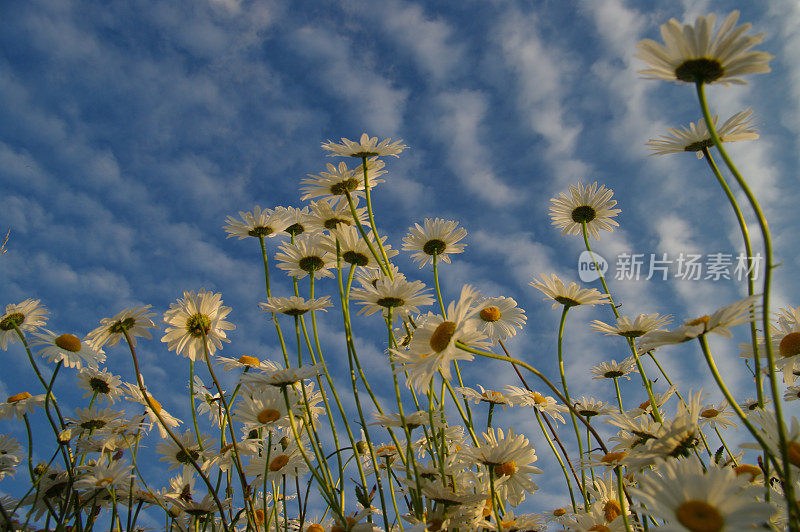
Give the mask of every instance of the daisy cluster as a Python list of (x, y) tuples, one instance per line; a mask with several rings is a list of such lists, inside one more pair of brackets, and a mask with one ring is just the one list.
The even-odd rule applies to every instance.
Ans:
[[(28, 476), (31, 488), (17, 496), (0, 496), (0, 521), (6, 529), (25, 530), (55, 525), (57, 529), (136, 529), (140, 510), (162, 516), (167, 530), (304, 530), (318, 532), (393, 530), (485, 530), (532, 531), (553, 528), (581, 531), (685, 530), (699, 532), (754, 529), (799, 529), (800, 422), (783, 416), (782, 403), (800, 398), (800, 307), (769, 311), (770, 238), (766, 223), (759, 223), (767, 257), (767, 278), (761, 290), (748, 278), (748, 296), (707, 315), (690, 318), (669, 329), (674, 317), (655, 313), (623, 316), (604, 278), (601, 292), (544, 272), (529, 283), (562, 316), (552, 352), (559, 373), (550, 377), (512, 352), (514, 336), (526, 325), (527, 315), (512, 297), (483, 295), (472, 285), (463, 286), (457, 299), (446, 302), (440, 288), (439, 269), (465, 251), (467, 232), (457, 221), (433, 217), (413, 223), (397, 249), (377, 229), (371, 196), (387, 174), (385, 157), (399, 157), (407, 145), (366, 135), (357, 140), (327, 141), (321, 147), (330, 155), (348, 159), (301, 180), (303, 207), (254, 208), (228, 217), (223, 228), (229, 238), (256, 239), (267, 286), (260, 307), (274, 331), (282, 361), (255, 355), (221, 356), (234, 325), (220, 293), (187, 289), (158, 319), (150, 304), (123, 310), (84, 335), (47, 330), (47, 309), (34, 298), (7, 305), (0, 319), (0, 349), (24, 349), (43, 393), (18, 390), (0, 404), (0, 418), (27, 429), (27, 447), (11, 434), (0, 434), (0, 477)], [(712, 157), (721, 156), (759, 222), (764, 218), (745, 181), (725, 151), (722, 143), (757, 139), (750, 109), (720, 124), (709, 111), (703, 88), (710, 83), (741, 84), (743, 75), (768, 72), (769, 54), (751, 50), (764, 36), (750, 36), (734, 12), (715, 30), (714, 16), (701, 17), (687, 26), (673, 19), (662, 27), (663, 44), (649, 39), (638, 44), (645, 77), (695, 84), (703, 119), (647, 143), (655, 154), (698, 152), (721, 183), (726, 183)], [(609, 310), (609, 319), (588, 324), (599, 335), (614, 337), (623, 356), (597, 364), (588, 373), (607, 384), (616, 401), (569, 394), (563, 341), (568, 319), (586, 305)], [(591, 255), (590, 241), (620, 226), (612, 189), (595, 182), (574, 184), (551, 200), (551, 223), (565, 235), (580, 235)], [(171, 415), (144, 382), (148, 368), (139, 365), (137, 341), (148, 340), (163, 325), (162, 348), (188, 359), (190, 420)], [(741, 355), (753, 369), (755, 399), (736, 398), (720, 373), (707, 340), (709, 333), (730, 339), (738, 326), (749, 326), (750, 341), (741, 345)], [(696, 342), (698, 361), (716, 381), (714, 393), (681, 389), (659, 361), (674, 343)], [(385, 365), (391, 369), (392, 388), (376, 394), (359, 353), (355, 327), (365, 319), (384, 326)], [(319, 313), (337, 309), (350, 373), (332, 375), (317, 322)], [(460, 371), (476, 359), (513, 369), (520, 379), (497, 390), (465, 385)], [(561, 504), (540, 513), (524, 513), (523, 502), (535, 497), (542, 468), (564, 477)], [(164, 487), (144, 477), (138, 450), (152, 441), (171, 478)], [(70, 413), (61, 410), (55, 380), (70, 370), (87, 403)], [(432, 273), (432, 285), (406, 276), (392, 260), (401, 253)], [(103, 366), (111, 349), (133, 361), (134, 373), (127, 382)], [(548, 447), (538, 453), (529, 437), (517, 431), (523, 420), (535, 420)], [(53, 434), (31, 434), (31, 417), (45, 417)], [(748, 250), (751, 244), (736, 196), (729, 194)], [(621, 380), (640, 383), (637, 401), (621, 394)], [(494, 412), (508, 409), (517, 426), (495, 426)], [(271, 292), (283, 280), (295, 293), (281, 298)], [(53, 458), (33, 466), (34, 455)]]

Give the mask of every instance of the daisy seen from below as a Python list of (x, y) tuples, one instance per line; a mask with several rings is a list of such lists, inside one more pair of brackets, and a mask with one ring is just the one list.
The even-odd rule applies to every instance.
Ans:
[[(660, 155), (687, 152), (696, 152), (698, 158), (703, 158), (703, 149), (708, 149), (714, 145), (704, 119), (697, 121), (678, 129), (668, 128), (669, 135), (662, 135), (645, 143), (651, 150), (651, 155)], [(748, 109), (732, 116), (725, 123), (718, 127), (718, 116), (712, 117), (712, 122), (722, 142), (730, 142), (759, 139), (758, 131), (753, 125), (752, 110)]]
[(385, 139), (379, 142), (377, 137), (369, 137), (367, 133), (363, 133), (358, 142), (342, 137), (340, 143), (336, 143), (330, 140), (321, 144), (323, 149), (329, 151), (329, 156), (357, 157), (363, 158), (376, 156), (380, 157), (385, 156), (392, 156), (399, 157), (399, 154), (408, 147), (402, 144), (402, 140), (392, 142), (390, 138)]
[(562, 230), (562, 235), (576, 235), (581, 234), (584, 224), (588, 235), (599, 239), (599, 228), (610, 232), (620, 225), (613, 219), (622, 210), (613, 208), (618, 202), (612, 199), (613, 191), (595, 182), (585, 187), (582, 183), (569, 186), (569, 194), (560, 193), (558, 198), (551, 198), (550, 215), (552, 225)]
[(138, 385), (134, 384), (126, 383), (124, 384), (127, 393), (126, 398), (131, 401), (145, 406), (145, 413), (148, 419), (150, 427), (155, 423), (162, 438), (167, 438), (168, 434), (165, 428), (158, 419), (160, 416), (166, 426), (173, 429), (182, 423), (179, 419), (173, 416), (163, 408), (160, 403), (148, 392), (146, 401)]
[(449, 220), (425, 218), (422, 227), (416, 222), (403, 239), (402, 251), (412, 251), (412, 258), (415, 262), (419, 262), (421, 268), (428, 264), (433, 262), (434, 258), (450, 263), (450, 254), (462, 253), (466, 244), (459, 242), (468, 234), (464, 228), (458, 226), (458, 222)]
[(235, 325), (224, 320), (232, 309), (222, 305), (221, 294), (200, 289), (197, 293), (193, 291), (185, 291), (182, 298), (175, 302), (171, 303), (170, 308), (164, 315), (164, 320), (168, 326), (161, 341), (167, 344), (167, 348), (194, 361), (204, 357), (204, 351), (207, 346), (209, 356), (213, 355), (217, 349), (221, 349), (223, 341), (229, 342), (225, 331), (235, 329)]
[[(380, 268), (380, 263), (376, 261), (368, 244), (361, 236), (357, 228), (350, 226), (342, 226), (331, 232), (331, 237), (323, 245), (332, 255), (336, 256), (338, 242), (338, 251), (343, 261), (353, 266), (376, 269)], [(391, 259), (399, 254), (398, 250), (392, 249), (391, 245), (385, 243), (387, 236), (381, 237), (381, 243), (388, 259)], [(370, 232), (366, 233), (367, 239), (374, 249), (376, 249), (374, 234)]]
[(638, 486), (629, 488), (632, 496), (645, 505), (638, 509), (645, 514), (666, 521), (666, 525), (658, 530), (702, 532), (720, 532), (758, 528), (769, 519), (776, 509), (768, 503), (758, 500), (757, 489), (749, 485), (747, 480), (737, 476), (732, 469), (709, 464), (706, 470), (693, 458), (682, 460), (672, 460), (661, 463), (652, 471), (638, 477)]
[(429, 289), (420, 281), (407, 281), (404, 276), (395, 275), (394, 279), (382, 276), (373, 283), (359, 277), (362, 287), (351, 289), (350, 298), (362, 305), (359, 314), (370, 315), (380, 311), (387, 315), (388, 309), (392, 310), (393, 319), (402, 318), (412, 313), (418, 313), (420, 306), (431, 305), (435, 300), (426, 293)]
[(490, 338), (493, 344), (514, 336), (518, 329), (522, 329), (526, 322), (527, 318), (523, 309), (518, 307), (514, 299), (506, 297), (497, 297), (493, 298), (483, 298), (475, 302), (474, 306), (477, 311), (475, 318), (478, 330)]
[(546, 274), (542, 276), (542, 281), (534, 279), (529, 285), (543, 292), (546, 296), (544, 300), (550, 299), (554, 301), (552, 308), (556, 308), (560, 305), (567, 307), (610, 303), (610, 297), (606, 294), (602, 294), (597, 290), (593, 288), (589, 289), (580, 288), (577, 283), (572, 282), (567, 286), (553, 273), (550, 278)]
[(590, 327), (596, 331), (601, 332), (607, 335), (616, 335), (628, 338), (637, 338), (642, 336), (649, 332), (657, 330), (663, 330), (663, 326), (672, 322), (672, 315), (662, 316), (655, 313), (653, 314), (640, 314), (633, 320), (626, 316), (620, 316), (617, 320), (616, 325), (610, 325), (596, 319), (590, 323)]
[(0, 316), (0, 349), (6, 350), (8, 345), (18, 339), (15, 326), (22, 331), (33, 331), (42, 326), (46, 323), (45, 315), (49, 313), (43, 306), (39, 305), (40, 301), (29, 298), (17, 304), (8, 304), (2, 316)]
[(396, 368), (396, 373), (407, 373), (407, 386), (422, 392), (427, 392), (431, 379), (436, 372), (440, 372), (444, 379), (451, 380), (450, 362), (458, 360), (472, 360), (475, 356), (456, 346), (457, 341), (471, 347), (484, 348), (488, 346), (487, 337), (476, 329), (474, 320), (469, 319), (474, 311), (471, 307), (473, 300), (477, 297), (477, 293), (470, 285), (465, 285), (462, 289), (458, 302), (450, 302), (446, 314), (447, 318), (429, 313), (418, 326), (407, 350), (390, 350), (401, 365)]
[(665, 345), (682, 343), (696, 338), (701, 335), (709, 333), (717, 334), (728, 338), (732, 337), (732, 333), (727, 329), (734, 326), (751, 321), (752, 317), (751, 312), (760, 295), (753, 295), (719, 309), (710, 315), (705, 315), (685, 323), (672, 331), (652, 331), (641, 337), (638, 346), (640, 351), (645, 352), (656, 348)]
[(33, 413), (36, 407), (43, 407), (46, 395), (42, 394), (34, 396), (27, 392), (21, 392), (8, 397), (5, 403), (0, 403), (0, 419), (10, 419), (14, 417), (19, 420), (22, 420), (24, 415), (28, 413)]
[(313, 224), (310, 215), (309, 207), (305, 207), (299, 208), (290, 206), (290, 207), (279, 206), (274, 209), (276, 214), (280, 216), (285, 220), (286, 224), (284, 231), (292, 237), (296, 237), (307, 232), (313, 233), (317, 231)]
[(551, 396), (547, 396), (535, 391), (531, 391), (512, 385), (506, 385), (504, 394), (509, 404), (513, 406), (529, 406), (546, 415), (565, 424), (565, 420), (562, 414), (568, 412), (568, 407), (559, 403), (556, 399)]
[(316, 280), (325, 277), (333, 278), (334, 274), (329, 270), (335, 266), (330, 253), (323, 248), (324, 239), (318, 234), (296, 238), (293, 243), (286, 242), (281, 244), (279, 253), (275, 255), (278, 268), (284, 270), (291, 276), (300, 279), (313, 275)]
[(243, 385), (251, 387), (251, 389), (256, 390), (266, 385), (279, 387), (281, 388), (294, 385), (303, 380), (312, 378), (318, 376), (324, 371), (325, 364), (311, 364), (298, 367), (292, 367), (282, 368), (271, 371), (265, 371), (257, 373), (253, 372), (245, 373), (241, 376), (240, 381)]
[(455, 390), (461, 394), (464, 399), (477, 403), (484, 402), (494, 405), (503, 405), (503, 410), (507, 405), (511, 404), (507, 399), (503, 393), (497, 391), (485, 389), (481, 385), (477, 385), (480, 391), (467, 387), (456, 387)]
[(124, 336), (124, 330), (128, 333), (132, 345), (136, 346), (136, 337), (142, 337), (148, 339), (153, 338), (147, 329), (157, 327), (151, 319), (156, 314), (149, 312), (151, 305), (145, 305), (125, 309), (111, 318), (104, 318), (100, 320), (101, 325), (87, 334), (85, 341), (95, 350), (101, 350), (105, 345), (112, 346), (117, 345)]
[(598, 365), (592, 368), (593, 379), (604, 379), (602, 378), (612, 379), (624, 377), (630, 380), (629, 374), (637, 371), (636, 363), (633, 357), (629, 357), (618, 363), (615, 359), (610, 362), (602, 362)]
[(78, 466), (82, 469), (82, 473), (75, 483), (75, 489), (103, 489), (126, 488), (133, 476), (132, 472), (133, 466), (122, 460), (113, 460), (107, 463), (105, 460), (99, 460), (92, 465)]
[[(314, 201), (309, 206), (310, 211), (308, 219), (310, 225), (315, 232), (319, 232), (324, 230), (331, 231), (341, 227), (351, 226), (354, 222), (352, 214), (348, 204), (346, 202), (333, 205), (326, 201)], [(356, 213), (359, 219), (362, 224), (366, 223), (366, 208), (356, 208)]]
[(245, 425), (246, 430), (261, 429), (273, 430), (278, 427), (288, 427), (289, 423), (285, 399), (282, 392), (277, 388), (269, 386), (245, 395), (243, 399), (238, 402), (236, 407), (233, 411), (233, 417)]
[(764, 52), (749, 50), (764, 39), (764, 34), (742, 35), (752, 27), (749, 23), (736, 27), (740, 11), (733, 11), (722, 23), (716, 35), (713, 30), (716, 19), (714, 15), (698, 16), (694, 25), (685, 25), (673, 18), (660, 28), (664, 45), (648, 38), (637, 43), (638, 53), (634, 55), (646, 63), (650, 67), (638, 72), (648, 79), (661, 79), (669, 81), (703, 84), (717, 83), (724, 84), (747, 84), (739, 76), (756, 73), (770, 72), (769, 62), (773, 56)]
[[(305, 194), (301, 197), (303, 201), (316, 198), (323, 198), (329, 201), (335, 201), (339, 205), (347, 205), (346, 197), (348, 193), (354, 200), (364, 195), (363, 167), (360, 165), (354, 169), (349, 169), (344, 161), (337, 166), (327, 163), (327, 170), (316, 175), (308, 174), (308, 177), (301, 180), (301, 191)], [(366, 161), (369, 174), (369, 185), (371, 189), (385, 180), (377, 178), (387, 172), (383, 169), (386, 163), (376, 158), (371, 158)]]
[(512, 506), (517, 506), (525, 499), (526, 493), (533, 493), (538, 487), (529, 475), (543, 472), (539, 468), (529, 465), (537, 460), (534, 448), (526, 437), (515, 433), (512, 427), (505, 434), (502, 429), (489, 429), (482, 435), (484, 442), (479, 442), (479, 446), (466, 448), (459, 451), (466, 462), (489, 466), (494, 477), (496, 489), (502, 500), (508, 500)]
[(290, 297), (271, 297), (265, 302), (259, 303), (259, 307), (265, 312), (279, 313), (291, 316), (300, 316), (310, 311), (325, 310), (333, 306), (329, 296), (307, 300), (298, 296), (292, 296)]
[(47, 329), (42, 329), (41, 332), (34, 333), (35, 339), (29, 343), (31, 347), (40, 347), (37, 353), (52, 363), (63, 362), (63, 366), (79, 369), (85, 367), (97, 368), (99, 364), (104, 362), (106, 358), (102, 350), (96, 350), (84, 343), (76, 336), (68, 333), (57, 335)]
[(240, 239), (244, 239), (250, 237), (274, 237), (282, 233), (288, 224), (282, 213), (269, 209), (262, 210), (257, 204), (252, 212), (239, 211), (240, 221), (231, 216), (227, 216), (226, 223), (223, 228), (228, 234), (227, 238), (236, 237)]

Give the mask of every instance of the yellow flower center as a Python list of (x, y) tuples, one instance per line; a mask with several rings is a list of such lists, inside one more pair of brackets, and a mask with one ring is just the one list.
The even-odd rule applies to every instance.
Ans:
[(556, 517), (560, 517), (565, 515), (567, 512), (567, 510), (563, 508), (559, 508), (553, 511), (553, 515)]
[(79, 352), (81, 349), (81, 342), (79, 338), (71, 334), (62, 334), (56, 338), (54, 342), (56, 346), (60, 347), (62, 349), (72, 352)]
[(18, 402), (29, 398), (32, 397), (30, 393), (26, 392), (20, 392), (22, 393), (15, 394), (9, 397), (8, 396), (7, 403), (10, 403), (9, 404)]
[(604, 532), (610, 532), (610, 528), (604, 525), (600, 524), (596, 524), (589, 528), (588, 529), (589, 531)]
[(533, 392), (532, 396), (535, 403), (536, 404), (547, 404), (547, 400), (544, 396), (537, 392)]
[(205, 332), (207, 336), (210, 331), (211, 320), (208, 316), (199, 313), (193, 315), (187, 319), (186, 327), (191, 336), (196, 337), (202, 337)]
[(162, 410), (162, 407), (160, 403), (152, 397), (151, 396), (147, 396), (147, 402), (152, 409), (155, 413), (160, 414)]
[(456, 323), (449, 321), (443, 321), (434, 331), (429, 341), (430, 347), (437, 353), (444, 351), (448, 346), (456, 330)]
[(258, 413), (257, 418), (260, 423), (265, 424), (273, 422), (280, 419), (281, 415), (279, 411), (275, 409), (264, 409)]
[(710, 409), (703, 410), (700, 415), (704, 418), (713, 418), (718, 416), (720, 412), (716, 409), (712, 408), (708, 408)]
[(601, 462), (608, 464), (613, 464), (611, 463), (617, 462), (621, 460), (627, 456), (627, 452), (608, 452), (601, 458)]
[(790, 441), (792, 442), (787, 442), (788, 459), (791, 464), (797, 467), (800, 467), (800, 444), (794, 441)]
[(791, 357), (800, 354), (800, 332), (794, 332), (785, 336), (781, 341), (779, 345), (779, 352), (782, 357)]
[(480, 317), (485, 321), (490, 322), (494, 322), (498, 321), (501, 317), (501, 313), (498, 307), (494, 306), (487, 306), (479, 312)]
[(387, 456), (391, 456), (397, 453), (396, 447), (392, 445), (386, 445), (380, 447), (376, 449), (376, 456), (386, 457)]
[(501, 520), (500, 523), (500, 528), (502, 529), (513, 530), (511, 529), (516, 530), (516, 520), (511, 520), (509, 521), (505, 520)]
[(280, 455), (270, 461), (269, 468), (272, 472), (278, 471), (288, 464), (289, 460), (289, 455)]
[(102, 488), (107, 486), (113, 483), (113, 478), (111, 477), (106, 477), (98, 479), (95, 483), (96, 487)]
[(611, 522), (622, 514), (622, 510), (619, 503), (615, 500), (608, 500), (603, 507), (603, 510), (606, 522)]
[(507, 476), (511, 476), (516, 473), (517, 469), (515, 462), (511, 461), (505, 463), (494, 465), (494, 472), (498, 477)]
[(314, 523), (305, 528), (306, 532), (325, 532), (323, 527), (320, 524)]
[(331, 532), (346, 532), (346, 528), (347, 530), (357, 523), (356, 519), (350, 516), (345, 517), (346, 524), (341, 524), (337, 523), (331, 527)]
[(238, 360), (239, 363), (250, 366), (260, 366), (260, 360), (255, 357), (247, 355), (242, 355)]
[(710, 317), (711, 316), (705, 315), (698, 318), (686, 322), (685, 325), (690, 326), (702, 325), (706, 325), (709, 323)]
[(692, 532), (717, 532), (723, 529), (725, 523), (723, 517), (716, 508), (703, 501), (690, 500), (684, 502), (676, 509), (675, 513), (678, 521)]
[(753, 482), (758, 476), (762, 474), (762, 470), (758, 467), (754, 465), (748, 464), (743, 464), (733, 468), (737, 476), (746, 475), (744, 474), (750, 475), (750, 481)]
[(647, 400), (643, 402), (637, 407), (641, 410), (647, 410), (651, 405), (650, 401), (648, 400)]

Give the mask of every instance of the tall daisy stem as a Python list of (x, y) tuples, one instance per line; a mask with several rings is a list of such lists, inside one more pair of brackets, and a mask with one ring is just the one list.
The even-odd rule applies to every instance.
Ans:
[[(718, 135), (711, 116), (705, 95), (704, 84), (700, 82), (696, 84), (696, 90), (707, 128), (716, 147), (730, 171), (745, 194), (755, 214), (762, 234), (765, 256), (765, 265), (762, 296), (762, 323), (764, 335), (769, 335), (770, 327), (770, 317), (769, 306), (772, 270), (774, 267), (771, 235), (767, 222), (760, 205), (743, 177), (727, 153)], [(772, 342), (766, 340), (765, 345), (769, 375), (770, 387), (773, 398), (782, 466), (784, 474), (783, 482), (785, 487), (784, 493), (787, 503), (790, 527), (794, 531), (800, 530), (800, 513), (794, 492), (794, 483), (792, 478), (786, 434), (781, 405), (782, 398), (779, 391), (775, 369), (775, 359)]]
[(386, 253), (377, 230), (374, 218), (371, 200), (371, 195), (367, 165), (367, 157), (362, 155), (362, 163), (365, 191), (365, 195), (367, 206), (367, 212), (371, 228), (385, 265), (388, 272), (391, 272), (390, 264)]

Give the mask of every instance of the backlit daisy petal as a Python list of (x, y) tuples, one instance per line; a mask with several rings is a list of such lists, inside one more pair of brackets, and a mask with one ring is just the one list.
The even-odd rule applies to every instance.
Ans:
[(749, 23), (735, 28), (740, 11), (734, 11), (724, 21), (715, 36), (711, 37), (715, 20), (715, 15), (698, 16), (694, 25), (683, 25), (674, 18), (660, 27), (664, 45), (648, 38), (637, 43), (638, 53), (634, 55), (642, 60), (650, 67), (638, 72), (646, 78), (691, 83), (747, 84), (739, 76), (756, 73), (770, 72), (769, 61), (774, 57), (768, 53), (749, 50), (763, 40), (764, 34), (749, 36), (742, 35), (751, 28)]
[[(379, 264), (375, 259), (374, 255), (356, 227), (352, 226), (339, 226), (336, 230), (331, 232), (331, 238), (325, 241), (322, 245), (332, 256), (336, 256), (338, 243), (338, 251), (343, 262), (363, 268), (371, 268), (376, 269), (380, 268)], [(400, 253), (385, 242), (387, 237), (381, 237), (381, 242), (387, 257), (391, 259)], [(375, 251), (378, 247), (371, 230), (366, 236)]]
[(289, 297), (270, 297), (266, 303), (259, 303), (259, 307), (264, 311), (285, 314), (291, 316), (299, 316), (304, 314), (309, 311), (324, 310), (332, 306), (329, 296), (307, 300), (297, 296)]
[(551, 198), (550, 217), (554, 226), (561, 229), (563, 235), (581, 235), (583, 222), (585, 222), (588, 234), (596, 239), (599, 238), (599, 228), (610, 232), (620, 225), (613, 219), (622, 210), (613, 208), (618, 203), (612, 199), (613, 191), (595, 182), (585, 187), (582, 183), (569, 186), (569, 195), (560, 193), (558, 198)]
[(620, 316), (617, 320), (616, 326), (610, 325), (596, 319), (590, 323), (590, 327), (599, 332), (609, 335), (617, 335), (629, 338), (637, 338), (651, 331), (660, 330), (665, 325), (669, 324), (672, 320), (672, 315), (661, 316), (657, 313), (651, 314), (640, 314), (633, 320), (626, 316)]
[(363, 157), (384, 156), (392, 156), (399, 157), (399, 155), (407, 146), (403, 145), (401, 140), (393, 142), (389, 138), (379, 142), (377, 137), (370, 137), (364, 132), (358, 142), (350, 140), (346, 138), (341, 138), (341, 143), (336, 143), (329, 140), (321, 145), (324, 150), (330, 151), (329, 156)]
[(568, 307), (582, 305), (590, 305), (611, 303), (608, 294), (601, 294), (597, 289), (585, 289), (581, 288), (575, 282), (571, 282), (567, 287), (554, 273), (552, 276), (542, 275), (542, 281), (536, 280), (529, 283), (529, 285), (535, 287), (546, 295), (545, 300), (549, 299), (554, 301), (552, 308), (557, 308), (560, 304)]
[[(364, 196), (363, 164), (359, 164), (356, 168), (350, 170), (345, 162), (340, 162), (338, 166), (327, 163), (327, 170), (316, 175), (310, 174), (301, 180), (301, 184), (306, 185), (300, 189), (305, 194), (300, 198), (304, 201), (309, 199), (320, 198), (337, 202), (341, 205), (347, 205), (346, 195), (349, 191), (351, 198), (357, 199)], [(384, 169), (386, 163), (375, 157), (367, 159), (367, 168), (370, 190), (378, 184), (385, 182), (380, 176), (386, 173)]]
[(435, 300), (426, 293), (430, 290), (420, 281), (409, 282), (402, 276), (395, 275), (394, 280), (383, 276), (373, 284), (360, 280), (363, 288), (354, 288), (351, 292), (351, 299), (363, 305), (358, 314), (371, 315), (380, 311), (387, 315), (388, 309), (392, 309), (393, 319), (401, 318), (410, 314), (419, 312), (419, 307), (432, 304)]
[(221, 294), (210, 292), (201, 289), (196, 293), (192, 291), (183, 292), (183, 297), (170, 305), (170, 309), (164, 314), (164, 320), (168, 325), (161, 341), (167, 344), (167, 348), (193, 360), (201, 359), (205, 356), (203, 337), (205, 333), (206, 343), (210, 356), (222, 347), (222, 342), (229, 342), (225, 331), (235, 329), (235, 325), (224, 320), (232, 309), (222, 305)]
[(21, 331), (33, 331), (42, 326), (46, 323), (45, 315), (49, 313), (44, 307), (39, 305), (40, 301), (29, 298), (17, 304), (8, 304), (4, 312), (0, 318), (0, 349), (6, 350), (8, 345), (19, 339), (14, 327), (15, 324)]
[(104, 318), (100, 320), (101, 325), (87, 334), (85, 341), (95, 350), (100, 350), (104, 345), (114, 346), (124, 337), (123, 330), (127, 332), (133, 346), (136, 346), (136, 337), (142, 337), (148, 339), (152, 337), (147, 329), (156, 327), (151, 318), (156, 314), (149, 312), (151, 305), (145, 305), (125, 309), (111, 318)]
[(629, 374), (638, 371), (633, 357), (629, 357), (618, 363), (615, 359), (610, 362), (602, 362), (598, 365), (592, 368), (593, 379), (601, 379), (606, 378), (610, 379), (624, 377), (629, 380), (630, 379)]
[(522, 329), (526, 322), (527, 318), (523, 309), (518, 307), (514, 299), (506, 297), (497, 297), (495, 298), (484, 298), (475, 302), (474, 306), (477, 312), (475, 318), (478, 330), (490, 338), (493, 343), (512, 337), (516, 334), (517, 329)]
[[(698, 122), (683, 126), (679, 129), (668, 128), (669, 135), (662, 135), (655, 139), (650, 139), (646, 144), (651, 150), (651, 155), (660, 155), (687, 152), (697, 152), (698, 158), (702, 158), (702, 150), (714, 145), (704, 119), (700, 119)], [(754, 140), (760, 138), (753, 124), (753, 111), (748, 109), (731, 116), (722, 126), (718, 126), (718, 116), (713, 116), (712, 121), (719, 137), (722, 142), (731, 142), (747, 140)]]
[(295, 239), (294, 243), (286, 242), (282, 243), (279, 251), (275, 256), (278, 268), (286, 271), (290, 276), (302, 279), (313, 273), (315, 279), (319, 279), (324, 277), (333, 278), (334, 274), (330, 270), (335, 267), (335, 259), (323, 246), (324, 238), (319, 233), (310, 235), (304, 235)]
[(278, 235), (288, 226), (288, 222), (284, 218), (283, 213), (267, 209), (262, 210), (257, 204), (252, 212), (239, 211), (240, 221), (231, 216), (227, 216), (226, 223), (223, 227), (228, 234), (227, 238), (236, 237), (240, 239), (244, 239), (250, 237), (274, 237)]
[[(350, 207), (347, 202), (341, 202), (333, 205), (327, 201), (314, 201), (309, 205), (310, 211), (308, 218), (308, 222), (314, 232), (328, 231), (329, 232), (341, 228), (350, 227), (353, 223), (353, 219)], [(366, 223), (366, 208), (356, 208), (356, 212), (362, 224)], [(353, 202), (357, 205), (357, 199)]]
[(77, 336), (68, 333), (59, 335), (43, 328), (42, 332), (34, 333), (35, 339), (29, 343), (31, 347), (40, 347), (37, 353), (52, 363), (62, 362), (65, 367), (80, 369), (85, 366), (97, 369), (98, 364), (105, 362), (106, 357), (102, 350), (96, 350), (90, 345), (81, 341)]
[(312, 234), (318, 232), (317, 227), (311, 219), (309, 207), (301, 207), (303, 208), (279, 206), (275, 208), (275, 213), (281, 217), (286, 223), (284, 232), (294, 237), (304, 234)]
[(420, 268), (432, 262), (434, 254), (440, 260), (450, 263), (449, 254), (462, 253), (466, 244), (459, 243), (467, 234), (466, 230), (458, 226), (458, 222), (438, 218), (434, 219), (426, 218), (421, 226), (416, 222), (403, 239), (402, 250), (413, 252), (412, 259), (420, 264)]
[(86, 390), (83, 396), (85, 398), (95, 395), (99, 399), (105, 399), (109, 404), (113, 404), (115, 400), (123, 396), (123, 391), (121, 387), (122, 382), (120, 377), (113, 374), (104, 369), (95, 369), (87, 366), (77, 373), (78, 383), (78, 387)]

